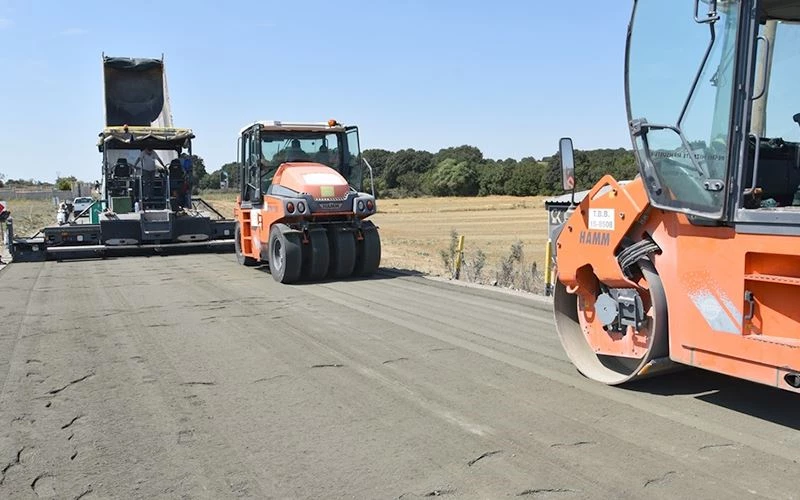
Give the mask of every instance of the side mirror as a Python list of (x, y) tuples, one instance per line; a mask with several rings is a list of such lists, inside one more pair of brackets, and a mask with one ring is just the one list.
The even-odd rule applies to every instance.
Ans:
[(574, 159), (574, 153), (572, 141), (570, 138), (562, 138), (559, 143), (559, 147), (562, 171), (562, 186), (565, 191), (574, 191), (575, 186)]

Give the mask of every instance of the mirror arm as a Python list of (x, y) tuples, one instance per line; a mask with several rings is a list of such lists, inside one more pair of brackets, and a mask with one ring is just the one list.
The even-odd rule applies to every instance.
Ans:
[(695, 0), (694, 16), (695, 22), (699, 24), (714, 23), (720, 19), (720, 17), (717, 11), (717, 0), (710, 0), (709, 5), (709, 10), (705, 18), (700, 17), (700, 0)]
[(370, 175), (370, 181), (371, 193), (374, 198), (375, 195), (374, 183), (373, 174), (373, 169), (370, 164), (367, 160), (362, 153), (361, 158), (368, 168)]

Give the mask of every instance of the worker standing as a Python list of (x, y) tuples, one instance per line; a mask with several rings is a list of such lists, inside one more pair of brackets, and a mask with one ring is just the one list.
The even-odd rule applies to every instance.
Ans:
[(162, 168), (166, 168), (166, 166), (157, 154), (150, 148), (145, 148), (135, 163), (134, 167), (141, 165), (142, 193), (141, 197), (143, 200), (150, 197), (156, 169), (156, 162), (160, 163)]
[(186, 209), (192, 206), (192, 184), (191, 180), (192, 172), (192, 158), (187, 154), (183, 152), (180, 156), (181, 160), (181, 165), (184, 175), (184, 182), (183, 186), (184, 202), (183, 204)]

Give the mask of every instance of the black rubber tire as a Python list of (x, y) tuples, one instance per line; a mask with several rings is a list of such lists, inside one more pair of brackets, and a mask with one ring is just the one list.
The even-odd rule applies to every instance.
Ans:
[(268, 260), (271, 274), (274, 280), (281, 283), (287, 284), (296, 282), (300, 278), (302, 267), (302, 245), (299, 234), (292, 232), (290, 228), (284, 224), (275, 224), (270, 231), (268, 250)]
[(381, 261), (381, 243), (378, 229), (371, 221), (367, 221), (362, 224), (362, 229), (363, 239), (357, 242), (356, 262), (353, 274), (356, 276), (365, 277), (373, 275), (378, 269)]
[(346, 278), (352, 275), (356, 260), (356, 241), (353, 231), (335, 227), (328, 230), (328, 235), (330, 254), (330, 260), (328, 272), (328, 277), (336, 279)]
[(248, 266), (252, 267), (258, 264), (258, 260), (249, 256), (245, 256), (242, 252), (242, 240), (240, 224), (238, 221), (235, 224), (234, 238), (235, 248), (235, 253), (237, 261), (240, 265)]
[(330, 262), (330, 251), (327, 232), (321, 228), (317, 228), (309, 231), (308, 235), (309, 239), (309, 243), (303, 245), (302, 279), (306, 281), (315, 281), (324, 279), (328, 271)]

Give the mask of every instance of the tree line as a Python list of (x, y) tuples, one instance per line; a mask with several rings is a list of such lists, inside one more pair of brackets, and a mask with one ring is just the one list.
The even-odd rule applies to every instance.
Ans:
[[(540, 195), (547, 196), (561, 194), (560, 157), (558, 153), (539, 159), (528, 157), (518, 160), (510, 158), (502, 160), (485, 158), (480, 148), (468, 145), (440, 149), (436, 154), (423, 150), (407, 149), (392, 151), (381, 149), (367, 149), (362, 154), (373, 168), (376, 194), (383, 198), (434, 196), (476, 196), (499, 195), (525, 196)], [(576, 190), (589, 189), (606, 173), (618, 179), (631, 179), (638, 173), (633, 152), (622, 148), (612, 149), (575, 150)], [(234, 162), (225, 164), (209, 174), (202, 156), (193, 155), (193, 174), (195, 190), (219, 189), (226, 179), (230, 188), (238, 187), (238, 164)], [(37, 182), (20, 180), (6, 180), (9, 185), (35, 184)]]
[[(383, 197), (450, 196), (476, 196), (499, 195), (525, 196), (562, 194), (559, 153), (539, 159), (528, 157), (518, 160), (510, 158), (505, 160), (487, 159), (476, 146), (463, 145), (442, 149), (435, 153), (410, 149), (393, 152), (380, 149), (365, 150), (363, 154), (374, 170), (376, 189)], [(618, 179), (628, 179), (636, 175), (637, 169), (632, 151), (621, 148), (575, 151), (576, 181), (577, 189), (588, 189), (607, 173)]]
[[(562, 194), (559, 153), (539, 159), (528, 157), (518, 160), (510, 158), (504, 160), (486, 159), (479, 148), (467, 145), (441, 149), (435, 153), (423, 150), (407, 149), (392, 151), (381, 149), (368, 149), (362, 153), (373, 169), (376, 193), (381, 198), (394, 198), (432, 196), (476, 196), (499, 195), (525, 196)], [(632, 150), (619, 149), (576, 150), (574, 156), (576, 171), (576, 190), (589, 189), (605, 174), (611, 174), (617, 179), (631, 179), (638, 173)], [(196, 185), (201, 189), (218, 189), (224, 172), (227, 176), (230, 188), (236, 186), (238, 179), (238, 163), (229, 163), (209, 174), (200, 160), (201, 169), (195, 164)], [(368, 180), (364, 187), (368, 189)]]

